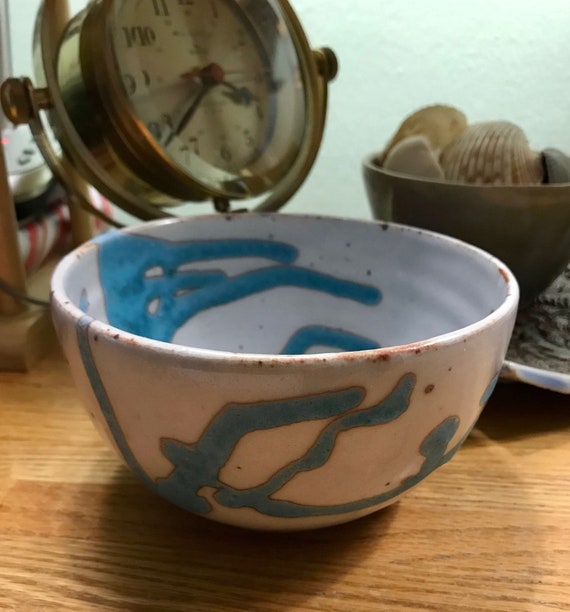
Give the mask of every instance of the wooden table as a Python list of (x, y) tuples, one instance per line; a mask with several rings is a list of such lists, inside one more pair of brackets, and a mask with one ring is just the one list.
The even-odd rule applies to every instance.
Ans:
[(192, 516), (164, 502), (139, 484), (100, 440), (79, 403), (63, 358), (55, 353), (29, 374), (0, 374), (0, 609), (24, 611), (48, 610), (195, 611), (264, 611), (315, 610), (352, 612), (388, 610), (481, 611), (529, 611), (570, 610), (570, 398), (520, 386), (505, 385), (498, 388), (469, 441), (452, 461), (393, 506), (365, 519), (336, 528), (292, 535), (251, 533), (219, 525)]

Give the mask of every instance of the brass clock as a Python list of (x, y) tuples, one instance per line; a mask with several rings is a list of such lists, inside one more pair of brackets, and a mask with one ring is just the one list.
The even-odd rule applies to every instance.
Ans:
[[(168, 215), (167, 207), (186, 202), (213, 201), (218, 210), (229, 210), (231, 201), (265, 196), (258, 210), (275, 210), (281, 207), (300, 186), (310, 170), (320, 146), (325, 121), (328, 83), (337, 74), (336, 58), (330, 49), (311, 50), (299, 21), (287, 0), (92, 0), (85, 9), (64, 24), (59, 24), (53, 8), (57, 0), (45, 0), (39, 14), (36, 30), (37, 87), (26, 79), (10, 79), (2, 86), (2, 101), (5, 112), (15, 123), (28, 122), (52, 170), (72, 191), (77, 175), (84, 178), (114, 203), (143, 220)], [(50, 126), (63, 149), (63, 161), (50, 147), (42, 112), (47, 110)]]

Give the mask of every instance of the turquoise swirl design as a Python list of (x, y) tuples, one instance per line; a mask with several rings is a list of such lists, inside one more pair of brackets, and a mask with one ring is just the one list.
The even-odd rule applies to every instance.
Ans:
[[(375, 287), (343, 279), (291, 264), (298, 258), (298, 251), (292, 245), (268, 240), (223, 240), (180, 242), (170, 242), (150, 237), (122, 234), (119, 240), (114, 233), (99, 241), (100, 280), (104, 295), (109, 323), (128, 332), (162, 341), (170, 341), (181, 326), (199, 313), (211, 308), (224, 305), (280, 287), (296, 287), (337, 297), (367, 305), (377, 305), (381, 300), (381, 292)], [(261, 258), (271, 261), (274, 265), (231, 276), (220, 270), (188, 270), (187, 265), (229, 258)]]
[(308, 326), (298, 330), (287, 343), (281, 353), (286, 355), (305, 354), (313, 347), (320, 346), (328, 347), (332, 350), (338, 350), (347, 352), (368, 350), (380, 348), (378, 343), (362, 336), (340, 329), (323, 326)]
[[(298, 474), (320, 468), (331, 458), (338, 435), (356, 428), (380, 426), (395, 421), (407, 411), (416, 382), (412, 374), (405, 375), (385, 399), (376, 405), (365, 406), (365, 390), (357, 387), (317, 395), (250, 404), (228, 405), (215, 417), (197, 441), (191, 444), (171, 439), (162, 439), (161, 450), (174, 467), (167, 477), (153, 480), (145, 472), (131, 450), (105, 389), (94, 360), (89, 340), (89, 328), (93, 319), (85, 315), (77, 328), (79, 346), (85, 369), (108, 426), (126, 463), (146, 485), (178, 506), (198, 514), (208, 514), (212, 509), (200, 492), (205, 487), (214, 488), (216, 502), (227, 508), (251, 508), (265, 515), (283, 518), (297, 518), (344, 514), (370, 508), (388, 502), (417, 484), (429, 474), (452, 458), (465, 438), (448, 450), (449, 444), (460, 426), (458, 417), (447, 418), (427, 436), (419, 449), (425, 460), (418, 473), (386, 492), (345, 504), (321, 506), (303, 505), (284, 500), (275, 499), (274, 495)], [(249, 433), (315, 420), (327, 421), (311, 448), (302, 456), (279, 470), (263, 485), (244, 490), (234, 489), (220, 480), (220, 472), (231, 456), (240, 440)]]

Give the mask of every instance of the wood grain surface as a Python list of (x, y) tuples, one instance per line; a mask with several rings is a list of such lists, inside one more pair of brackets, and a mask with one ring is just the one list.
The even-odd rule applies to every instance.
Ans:
[(520, 612), (570, 609), (570, 398), (516, 385), (500, 385), (471, 437), (452, 461), (390, 508), (362, 520), (339, 527), (291, 535), (252, 533), (218, 525), (176, 509), (141, 486), (99, 438), (79, 403), (64, 360), (56, 353), (27, 374), (0, 373), (0, 609), (23, 611), (49, 610), (196, 611), (397, 611), (404, 610)]

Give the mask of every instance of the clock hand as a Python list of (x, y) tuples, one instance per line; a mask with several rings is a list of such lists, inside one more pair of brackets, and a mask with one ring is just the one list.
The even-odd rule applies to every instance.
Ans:
[[(224, 95), (237, 104), (243, 104), (247, 105), (257, 98), (246, 86), (239, 87), (225, 80), (225, 76), (230, 73), (224, 71), (218, 64), (211, 64), (204, 69), (199, 69), (196, 68), (181, 75), (181, 78), (192, 79), (199, 78), (204, 82), (204, 70), (210, 71), (205, 77), (212, 79), (216, 79), (216, 83), (230, 90), (231, 92), (225, 92)], [(248, 74), (241, 71), (233, 71), (233, 74)]]
[(231, 91), (227, 91), (222, 94), (232, 101), (237, 104), (244, 104), (246, 106), (258, 98), (246, 87), (238, 87), (231, 83), (225, 81), (221, 84), (225, 87)]
[(167, 146), (173, 141), (174, 137), (179, 135), (185, 128), (188, 125), (200, 104), (205, 96), (211, 88), (211, 87), (203, 87), (197, 97), (192, 102), (175, 128), (171, 131), (163, 146)]
[(191, 103), (176, 126), (169, 135), (164, 144), (166, 146), (187, 127), (204, 98), (212, 88), (224, 82), (224, 74), (223, 69), (217, 64), (213, 63), (201, 69), (195, 69), (181, 76), (184, 78), (198, 78), (201, 82), (201, 90)]
[(180, 79), (192, 79), (197, 78), (204, 84), (208, 82), (213, 82), (213, 84), (218, 84), (223, 82), (225, 77), (225, 72), (222, 67), (215, 63), (212, 63), (202, 68), (194, 68), (191, 70), (180, 75)]

